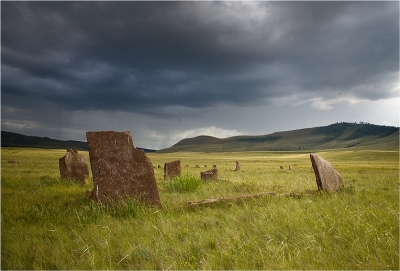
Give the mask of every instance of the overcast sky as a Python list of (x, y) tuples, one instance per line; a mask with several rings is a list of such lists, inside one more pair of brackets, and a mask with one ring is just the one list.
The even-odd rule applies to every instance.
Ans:
[(131, 130), (135, 146), (158, 149), (168, 147), (186, 137), (209, 135), (222, 138), (237, 135), (255, 135), (327, 125), (337, 122), (366, 122), (382, 125), (399, 126), (399, 2), (122, 2), (7, 2), (1, 1), (1, 130), (60, 139), (86, 140), (86, 131), (114, 130), (119, 131)]

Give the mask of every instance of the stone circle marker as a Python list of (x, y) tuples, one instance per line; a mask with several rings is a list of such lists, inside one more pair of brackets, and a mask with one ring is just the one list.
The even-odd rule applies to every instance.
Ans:
[(310, 153), (310, 157), (316, 178), (318, 189), (323, 191), (334, 192), (338, 190), (344, 186), (344, 184), (341, 176), (333, 167), (330, 162), (315, 153)]
[(153, 166), (143, 150), (139, 150), (135, 148), (130, 131), (121, 132), (109, 131), (101, 131), (97, 132), (86, 132), (94, 184), (94, 189), (88, 193), (90, 197), (97, 200), (106, 205), (131, 197), (137, 199), (150, 205), (160, 207), (161, 203), (157, 187)]
[(202, 180), (218, 180), (218, 169), (215, 168), (204, 172), (200, 172), (201, 181)]
[(176, 161), (165, 163), (164, 168), (164, 179), (170, 179), (181, 175), (181, 169), (180, 160), (176, 160)]
[(67, 153), (63, 157), (59, 159), (59, 167), (61, 179), (63, 179), (83, 185), (87, 183), (87, 180), (89, 176), (89, 169), (88, 162), (86, 158), (83, 154), (79, 154), (77, 150), (67, 149)]
[(241, 167), (241, 165), (239, 161), (236, 161), (236, 166), (235, 171), (240, 171)]

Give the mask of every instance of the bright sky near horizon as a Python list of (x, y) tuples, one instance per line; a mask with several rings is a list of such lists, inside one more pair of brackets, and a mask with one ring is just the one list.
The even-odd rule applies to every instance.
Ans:
[(1, 130), (59, 139), (86, 140), (85, 131), (115, 130), (120, 131), (131, 130), (135, 146), (156, 149), (168, 147), (184, 138), (200, 135), (209, 135), (222, 138), (237, 135), (259, 135), (282, 131), (327, 125), (337, 122), (366, 122), (382, 125), (399, 126), (399, 2), (364, 1), (258, 2), (208, 2), (161, 2), (109, 1), (65, 2), (53, 1), (37, 2), (1, 1)]

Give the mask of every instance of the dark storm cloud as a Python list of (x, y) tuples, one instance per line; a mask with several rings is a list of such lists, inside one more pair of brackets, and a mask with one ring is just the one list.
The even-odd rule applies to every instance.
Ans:
[(33, 99), (47, 101), (70, 110), (116, 110), (159, 115), (165, 115), (170, 107), (204, 108), (220, 104), (237, 105), (254, 105), (267, 104), (274, 99), (294, 96), (330, 98), (340, 96), (350, 96), (354, 98), (376, 100), (399, 95), (389, 86), (399, 68), (399, 2), (259, 2), (251, 3), (229, 2), (1, 2), (2, 44), (2, 104), (11, 107), (27, 106), (25, 100)]

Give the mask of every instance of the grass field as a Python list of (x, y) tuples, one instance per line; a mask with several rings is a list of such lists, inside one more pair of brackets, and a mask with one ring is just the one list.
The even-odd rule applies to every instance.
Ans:
[[(163, 207), (159, 209), (150, 208), (131, 200), (107, 209), (88, 200), (84, 192), (93, 188), (93, 181), (82, 187), (60, 180), (57, 160), (65, 154), (65, 150), (51, 150), (2, 148), (1, 191), (2, 226), (1, 231), (1, 269), (217, 269), (357, 269), (361, 270), (384, 269), (399, 269), (399, 151), (336, 151), (318, 152), (321, 156), (329, 160), (341, 174), (345, 183), (345, 190), (336, 194), (316, 193), (317, 188), (308, 153), (295, 152), (188, 153), (147, 154), (153, 163)], [(201, 182), (186, 189), (163, 181), (163, 170), (156, 167), (177, 159), (181, 159), (182, 175), (192, 182), (198, 182), (200, 171), (211, 169), (214, 164), (219, 168), (219, 182)], [(194, 208), (187, 208), (187, 202), (209, 198), (248, 194), (270, 191), (301, 194), (300, 198), (268, 196), (234, 202), (227, 202)], [(234, 171), (236, 159), (241, 162), (242, 170), (238, 172)], [(9, 160), (16, 160), (20, 164), (10, 164)], [(290, 164), (295, 170), (287, 170)]]

